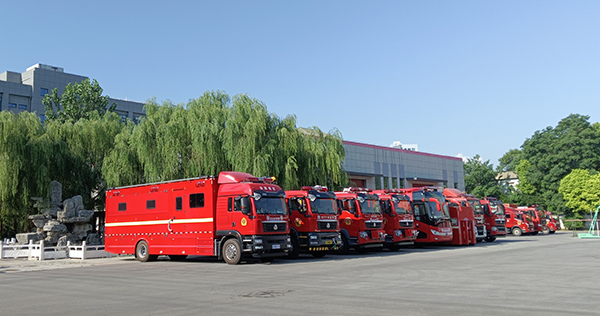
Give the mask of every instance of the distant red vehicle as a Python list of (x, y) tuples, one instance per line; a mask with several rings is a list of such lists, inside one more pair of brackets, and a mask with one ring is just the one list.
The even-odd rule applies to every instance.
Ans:
[(546, 230), (546, 234), (548, 229), (547, 226), (545, 228), (545, 217), (543, 220), (537, 206), (535, 205), (531, 205), (533, 206), (519, 206), (518, 209), (524, 212), (528, 218), (530, 218), (533, 223), (533, 228), (531, 233), (532, 235), (536, 235), (541, 232), (544, 233), (544, 230)]
[(480, 200), (484, 208), (485, 222), (487, 234), (486, 238), (486, 242), (491, 242), (495, 241), (497, 237), (505, 237), (507, 233), (506, 230), (506, 221), (505, 210), (503, 205), (501, 201), (493, 197), (487, 197)]
[(286, 191), (286, 199), (289, 211), (290, 236), (293, 248), (289, 253), (289, 257), (295, 258), (301, 253), (309, 253), (318, 258), (325, 256), (329, 251), (337, 251), (342, 242), (339, 227), (336, 200), (335, 194), (322, 186), (305, 186), (300, 190), (296, 190)]
[(236, 264), (245, 258), (256, 258), (269, 261), (273, 258), (286, 256), (291, 247), (289, 232), (287, 209), (285, 203), (285, 192), (269, 178), (258, 178), (246, 173), (228, 171), (220, 173), (218, 177), (210, 176), (107, 189), (106, 198), (105, 248), (109, 252), (119, 254), (134, 254), (141, 262), (154, 260), (160, 255), (167, 255), (173, 260), (183, 260), (189, 255), (217, 256), (230, 264)]
[(549, 231), (550, 234), (554, 234), (556, 231), (560, 229), (560, 226), (554, 218), (552, 213), (548, 211), (544, 211), (544, 216), (546, 219), (547, 224)]
[(448, 202), (453, 232), (452, 231), (453, 238), (450, 244), (457, 245), (474, 245), (477, 241), (477, 237), (474, 212), (473, 207), (467, 199), (466, 195), (462, 192), (453, 188), (445, 188), (443, 194)]
[(399, 190), (376, 190), (372, 192), (380, 197), (380, 203), (384, 218), (384, 224), (386, 235), (384, 246), (391, 250), (398, 250), (403, 245), (413, 245), (417, 236), (417, 232), (416, 228), (410, 200), (408, 196), (401, 194)]
[(386, 235), (383, 224), (383, 216), (379, 200), (379, 196), (372, 194), (372, 189), (351, 187), (345, 189), (341, 192), (335, 192), (338, 207), (340, 232), (342, 239), (342, 246), (340, 246), (339, 253), (347, 253), (351, 247), (358, 251), (366, 251), (370, 248), (382, 248), (385, 241)]
[(408, 196), (411, 200), (418, 234), (415, 243), (417, 245), (439, 243), (448, 243), (452, 241), (453, 237), (448, 204), (441, 192), (438, 192), (437, 188), (427, 187), (422, 187), (418, 188), (409, 188), (397, 189), (400, 193)]
[(533, 229), (533, 223), (527, 220), (525, 213), (522, 211), (517, 209), (517, 205), (504, 204), (506, 219), (506, 227), (507, 233), (511, 233), (515, 236), (520, 236), (524, 234), (530, 234)]

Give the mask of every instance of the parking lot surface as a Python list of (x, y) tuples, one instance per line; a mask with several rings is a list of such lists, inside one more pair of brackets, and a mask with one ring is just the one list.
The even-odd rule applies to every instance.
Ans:
[(600, 315), (599, 295), (600, 239), (573, 239), (571, 232), (559, 232), (553, 235), (510, 237), (466, 247), (441, 246), (420, 248), (406, 248), (396, 252), (383, 251), (365, 254), (329, 255), (321, 259), (304, 256), (295, 260), (280, 259), (270, 263), (252, 262), (234, 266), (228, 265), (211, 258), (191, 257), (182, 262), (172, 262), (165, 258), (155, 262), (141, 263), (127, 256), (103, 259), (33, 262), (25, 260), (0, 260), (0, 311), (2, 315), (123, 315), (395, 315)]

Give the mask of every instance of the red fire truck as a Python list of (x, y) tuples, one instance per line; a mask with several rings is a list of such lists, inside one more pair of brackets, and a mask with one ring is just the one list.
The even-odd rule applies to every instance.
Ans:
[(486, 230), (487, 231), (486, 242), (491, 242), (495, 241), (497, 237), (506, 237), (506, 219), (504, 207), (501, 201), (493, 197), (487, 197), (480, 200), (483, 206), (484, 210)]
[(458, 190), (453, 188), (445, 188), (443, 194), (448, 202), (453, 232), (452, 231), (453, 238), (450, 244), (457, 245), (474, 245), (477, 241), (477, 231), (475, 223), (474, 208), (467, 199), (465, 194)]
[(382, 248), (384, 243), (386, 234), (383, 228), (383, 217), (378, 196), (373, 194), (371, 189), (351, 187), (346, 189), (342, 192), (335, 192), (339, 213), (339, 219), (340, 231), (342, 239), (342, 245), (339, 250), (339, 253), (347, 253), (351, 247), (358, 251), (362, 252), (366, 251), (370, 248)]
[(379, 196), (381, 208), (383, 212), (386, 237), (384, 246), (392, 251), (396, 251), (403, 245), (413, 245), (418, 232), (415, 225), (410, 199), (408, 196), (399, 193), (399, 190), (396, 189), (392, 190), (376, 190), (372, 192)]
[(258, 178), (246, 173), (229, 171), (220, 173), (218, 177), (210, 176), (114, 188), (107, 190), (106, 203), (105, 248), (108, 252), (119, 254), (133, 254), (142, 262), (155, 260), (159, 255), (167, 255), (173, 260), (183, 260), (189, 255), (217, 256), (230, 264), (236, 264), (245, 258), (259, 258), (267, 262), (276, 257), (285, 256), (292, 247), (289, 235), (288, 217), (284, 191), (269, 178)]
[(528, 222), (524, 214), (521, 210), (518, 210), (516, 205), (503, 204), (505, 209), (506, 221), (506, 227), (507, 233), (511, 233), (515, 236), (520, 236), (524, 234), (530, 234), (533, 228), (533, 223)]
[(411, 199), (416, 226), (418, 233), (415, 245), (435, 243), (447, 243), (453, 240), (452, 230), (447, 202), (441, 193), (437, 191), (437, 188), (431, 187), (422, 187), (418, 188), (410, 188), (398, 189), (401, 194), (405, 194)]
[(556, 231), (560, 229), (560, 226), (554, 218), (552, 213), (548, 211), (544, 211), (544, 216), (546, 219), (547, 224), (548, 228), (550, 234), (554, 234)]
[(323, 257), (327, 252), (337, 250), (341, 244), (341, 236), (339, 230), (336, 200), (335, 194), (322, 186), (305, 186), (298, 190), (286, 191), (286, 198), (289, 211), (290, 236), (293, 248), (289, 253), (289, 257), (295, 258), (302, 252), (307, 252), (318, 258)]
[(533, 228), (531, 229), (531, 233), (532, 235), (536, 235), (539, 233), (544, 231), (545, 219), (542, 222), (542, 218), (541, 218), (538, 210), (536, 205), (531, 205), (533, 206), (519, 206), (518, 209), (524, 212), (524, 213), (533, 223)]

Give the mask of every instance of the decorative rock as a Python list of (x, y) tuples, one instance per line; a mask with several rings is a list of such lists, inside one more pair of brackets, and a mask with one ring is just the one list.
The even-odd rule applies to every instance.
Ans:
[(84, 209), (83, 200), (83, 199), (81, 195), (78, 195), (71, 198), (71, 199), (73, 202), (75, 207), (75, 211), (76, 213), (79, 211)]
[(36, 242), (39, 240), (39, 235), (36, 233), (21, 233), (16, 235), (17, 243), (20, 244), (27, 244), (31, 241), (35, 243)]
[(91, 245), (89, 246), (98, 245), (102, 245), (103, 243), (100, 237), (97, 233), (91, 233), (87, 235), (86, 240), (86, 245)]
[(43, 230), (43, 231), (48, 232), (65, 232), (67, 231), (67, 227), (63, 224), (62, 224), (55, 220), (50, 220), (44, 225)]
[(62, 198), (62, 184), (57, 181), (51, 181), (50, 184), (50, 205), (53, 207), (58, 206), (61, 204)]
[(59, 211), (61, 210), (60, 207), (56, 206), (50, 207), (52, 208), (42, 210), (42, 213), (46, 215), (51, 217), (56, 218)]
[(59, 211), (57, 215), (58, 220), (61, 222), (72, 222), (71, 219), (77, 216), (75, 202), (73, 199), (67, 199), (63, 202), (64, 208), (63, 206), (63, 211)]
[(49, 231), (51, 232), (47, 232), (46, 238), (44, 239), (45, 243), (48, 243), (48, 245), (53, 245), (57, 244), (59, 238), (65, 234), (63, 232), (55, 231)]
[(45, 224), (46, 224), (48, 220), (44, 215), (40, 214), (35, 214), (37, 215), (31, 215), (27, 218), (31, 219), (34, 224), (37, 228), (43, 228)]

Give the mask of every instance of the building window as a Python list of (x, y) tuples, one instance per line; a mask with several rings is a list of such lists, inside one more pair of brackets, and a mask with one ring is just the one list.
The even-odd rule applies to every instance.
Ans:
[(190, 208), (195, 208), (204, 207), (204, 193), (200, 193), (198, 194), (190, 194), (189, 204)]
[(48, 89), (46, 88), (41, 88), (40, 91), (41, 91), (40, 94), (42, 96), (44, 96), (48, 94)]
[(40, 114), (42, 115), (39, 115), (41, 123), (44, 123), (46, 119), (46, 116), (44, 114)]
[(456, 182), (454, 182), (454, 188), (458, 188), (458, 183)]
[(123, 123), (127, 123), (128, 115), (126, 114), (119, 114), (119, 116), (120, 116)]
[(15, 103), (9, 103), (8, 106), (10, 108), (17, 108), (17, 104)]
[(27, 105), (22, 104), (18, 104), (18, 108), (21, 109), (27, 110), (25, 109), (27, 109)]

